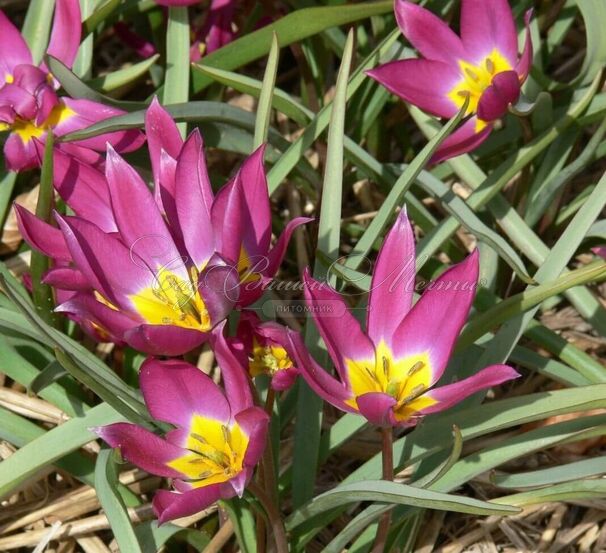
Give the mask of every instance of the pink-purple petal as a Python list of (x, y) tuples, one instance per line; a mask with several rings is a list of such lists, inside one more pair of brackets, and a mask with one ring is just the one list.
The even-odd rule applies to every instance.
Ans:
[(204, 510), (220, 499), (228, 499), (221, 484), (213, 484), (181, 493), (164, 490), (158, 490), (155, 495), (152, 504), (154, 512), (160, 524), (176, 519), (192, 515)]
[(526, 12), (525, 17), (525, 26), (526, 30), (525, 39), (525, 43), (523, 51), (516, 68), (521, 83), (525, 82), (529, 74), (533, 59), (533, 46), (530, 28), (530, 22), (533, 12), (532, 9)]
[(111, 207), (110, 197), (106, 181), (103, 174), (89, 165), (55, 148), (53, 158), (54, 186), (61, 197), (77, 215), (95, 224), (105, 232), (116, 232), (117, 228)]
[(475, 64), (483, 61), (496, 48), (509, 62), (512, 67), (516, 65), (518, 50), (518, 42), (515, 21), (508, 0), (462, 0), (461, 17), (461, 37), (465, 48), (471, 57), (469, 61)]
[(197, 330), (170, 325), (156, 325), (142, 324), (126, 331), (124, 335), (124, 340), (133, 348), (151, 355), (164, 356), (178, 356), (183, 355), (193, 350), (209, 339), (210, 335)]
[(247, 467), (254, 467), (258, 462), (262, 456), (265, 449), (266, 443), (269, 420), (267, 413), (262, 409), (258, 407), (252, 407), (240, 412), (235, 415), (235, 420), (244, 431), (249, 438), (249, 441), (243, 462), (243, 465)]
[(174, 424), (185, 428), (189, 428), (192, 416), (196, 414), (223, 422), (229, 422), (231, 413), (229, 404), (225, 396), (214, 382), (198, 368), (182, 361), (174, 360), (161, 361), (149, 357), (143, 364), (140, 370), (140, 386), (147, 406), (151, 414), (155, 419)]
[(397, 402), (393, 397), (385, 393), (379, 392), (370, 392), (357, 397), (356, 400), (360, 414), (366, 418), (371, 423), (378, 426), (392, 426), (397, 423), (393, 414), (393, 408)]
[[(4, 147), (5, 165), (8, 170), (17, 172), (35, 168), (41, 164), (37, 154), (34, 142), (33, 140), (28, 140), (24, 142), (18, 134), (13, 132), (7, 137)], [(38, 138), (44, 140), (46, 133)]]
[(138, 322), (121, 311), (117, 311), (98, 301), (90, 294), (90, 293), (87, 292), (83, 293), (79, 293), (55, 307), (56, 312), (68, 315), (81, 324), (92, 326), (95, 330), (95, 336), (102, 341), (113, 341), (120, 344), (124, 344), (123, 336), (132, 328), (136, 326)]
[(20, 32), (12, 23), (4, 13), (0, 9), (0, 37), (3, 37), (0, 41), (0, 86), (4, 85), (6, 81), (6, 77), (13, 74), (15, 67), (22, 64), (32, 64), (32, 58), (30, 50)]
[(49, 43), (47, 53), (64, 63), (67, 67), (71, 68), (76, 58), (80, 44), (81, 34), (81, 17), (80, 4), (79, 0), (56, 0), (54, 20)]
[(435, 383), (443, 374), (459, 334), (468, 316), (475, 295), (479, 270), (478, 251), (474, 250), (465, 260), (449, 269), (434, 282), (433, 281), (395, 331), (392, 346), (395, 358), (399, 359), (414, 355), (426, 353), (429, 357), (432, 373), (431, 384)]
[(183, 142), (175, 122), (165, 109), (161, 106), (156, 96), (155, 96), (146, 112), (145, 119), (145, 128), (152, 167), (155, 182), (157, 187), (160, 177), (160, 165), (161, 151), (163, 150), (174, 159), (179, 155)]
[(312, 278), (306, 268), (303, 277), (305, 297), (315, 323), (344, 384), (348, 382), (348, 376), (346, 360), (374, 360), (375, 352), (372, 342), (362, 331), (358, 322), (349, 311), (343, 298), (326, 283), (322, 283)]
[(253, 401), (250, 380), (248, 376), (246, 368), (242, 365), (240, 357), (233, 353), (224, 335), (225, 321), (215, 328), (212, 334), (212, 345), (221, 373), (226, 394), (233, 412), (237, 413), (245, 410), (253, 405)]
[(168, 478), (181, 478), (181, 473), (167, 466), (167, 463), (184, 455), (187, 451), (167, 442), (151, 432), (139, 426), (128, 423), (117, 423), (110, 425), (91, 429), (113, 448), (119, 448), (123, 458), (149, 473)]
[(379, 252), (373, 272), (367, 310), (367, 333), (376, 347), (382, 341), (390, 345), (393, 333), (404, 317), (411, 309), (414, 291), (416, 268), (414, 233), (406, 214), (406, 210), (402, 210), (399, 215), (394, 225), (387, 235)]
[(87, 278), (79, 270), (69, 267), (56, 267), (47, 271), (42, 280), (43, 283), (57, 288), (62, 288), (67, 290), (80, 291), (87, 291), (91, 290), (91, 285)]
[[(140, 290), (150, 287), (154, 281), (154, 276), (137, 256), (112, 235), (106, 234), (95, 225), (83, 219), (76, 217), (62, 217), (56, 213), (56, 218), (62, 231), (71, 255), (77, 267), (91, 283), (92, 287), (102, 293), (104, 297), (119, 307), (130, 309), (132, 304), (129, 296), (135, 294)], [(118, 274), (114, 268), (121, 267)]]
[(151, 193), (137, 172), (116, 153), (110, 146), (107, 153), (106, 175), (114, 216), (123, 242), (154, 272), (166, 268), (188, 282), (189, 275), (174, 241)]
[(262, 145), (245, 159), (235, 178), (235, 186), (242, 188), (244, 203), (241, 215), (244, 219), (243, 225), (247, 230), (243, 236), (243, 244), (249, 255), (266, 254), (269, 248), (271, 237), (271, 213), (267, 181), (263, 164), (265, 145)]
[(199, 131), (195, 130), (186, 141), (178, 158), (175, 177), (175, 202), (179, 224), (185, 246), (193, 264), (198, 267), (205, 265), (212, 255), (215, 248), (215, 243), (211, 220), (211, 210), (213, 199), (213, 195), (204, 157), (203, 144)]
[(336, 379), (327, 372), (312, 358), (299, 333), (289, 330), (288, 334), (291, 346), (289, 351), (293, 354), (295, 362), (306, 382), (313, 390), (317, 394), (329, 403), (342, 410), (349, 412), (355, 412), (355, 409), (344, 402), (352, 398), (352, 393), (347, 384)]
[(264, 274), (272, 278), (277, 272), (285, 254), (287, 246), (294, 231), (300, 226), (313, 221), (313, 218), (303, 217), (297, 217), (288, 223), (267, 256), (268, 261), (267, 268), (264, 272)]
[(231, 180), (218, 191), (211, 210), (211, 218), (215, 237), (216, 249), (227, 261), (233, 263), (235, 267), (240, 257), (244, 227), (243, 215), (245, 207), (245, 198), (241, 187), (235, 185), (237, 181)]
[[(54, 127), (54, 134), (60, 137), (74, 131), (83, 129), (97, 122), (125, 114), (123, 110), (85, 99), (77, 99), (62, 97), (62, 101), (73, 113)], [(101, 151), (105, 151), (107, 143), (111, 144), (117, 152), (128, 152), (138, 149), (146, 139), (139, 130), (126, 130), (124, 131), (117, 131), (77, 141), (76, 145)]]
[(477, 128), (478, 119), (474, 116), (466, 122), (443, 141), (434, 154), (431, 159), (431, 163), (435, 164), (466, 153), (473, 151), (486, 140), (492, 131), (493, 127), (491, 123), (486, 124), (479, 132)]
[(428, 112), (440, 117), (451, 118), (458, 112), (458, 108), (448, 95), (462, 78), (459, 69), (455, 66), (442, 61), (427, 59), (408, 59), (395, 61), (376, 67), (366, 73), (387, 88), (390, 92)]
[(395, 13), (398, 24), (403, 34), (418, 51), (427, 59), (440, 61), (457, 66), (457, 62), (462, 59), (466, 59), (466, 51), (461, 40), (444, 21), (430, 11), (406, 0), (395, 0)]
[(437, 403), (420, 411), (419, 414), (428, 414), (438, 412), (449, 408), (477, 392), (498, 385), (502, 383), (519, 377), (521, 375), (511, 367), (504, 365), (492, 365), (480, 371), (472, 376), (457, 382), (432, 389), (425, 395), (437, 401)]
[(66, 243), (62, 232), (58, 229), (43, 221), (23, 207), (15, 203), (14, 208), (18, 226), (20, 233), (31, 247), (39, 251), (52, 259), (64, 261), (71, 261), (72, 257)]
[(491, 84), (483, 93), (478, 103), (477, 115), (480, 120), (487, 121), (493, 121), (504, 116), (507, 112), (509, 105), (516, 103), (520, 96), (520, 83), (518, 75), (515, 71), (511, 70), (498, 73), (493, 79)]

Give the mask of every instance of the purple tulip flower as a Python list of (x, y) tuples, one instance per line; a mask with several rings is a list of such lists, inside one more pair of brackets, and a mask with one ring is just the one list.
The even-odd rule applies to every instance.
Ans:
[[(0, 10), (0, 131), (10, 131), (4, 147), (6, 165), (9, 170), (19, 171), (36, 167), (41, 163), (36, 148), (36, 141), (44, 142), (47, 133), (51, 131), (58, 137), (89, 126), (99, 121), (124, 113), (123, 111), (88, 100), (59, 97), (56, 92), (60, 85), (48, 71), (44, 63), (39, 67), (33, 66), (32, 53), (18, 30)], [(77, 55), (81, 34), (81, 14), (78, 0), (57, 0), (53, 27), (47, 53), (71, 68)], [(130, 151), (139, 147), (144, 141), (140, 131), (116, 132), (81, 141), (76, 144), (62, 144), (63, 149), (89, 162), (99, 162), (101, 157), (90, 150), (104, 150), (107, 141), (120, 151)]]
[(496, 121), (506, 114), (510, 105), (515, 104), (520, 97), (521, 85), (526, 81), (532, 61), (533, 51), (529, 28), (530, 12), (526, 15), (526, 43), (522, 54), (518, 57), (518, 40), (515, 22), (507, 0), (462, 0), (461, 25), (461, 37), (457, 36), (446, 23), (431, 12), (407, 0), (395, 0), (395, 16), (402, 32), (424, 58), (394, 61), (371, 70), (367, 73), (397, 96), (438, 117), (451, 118), (460, 110), (469, 97), (467, 115), (472, 117), (443, 142), (431, 160), (435, 163), (471, 151), (487, 139)]
[(97, 335), (153, 355), (182, 355), (209, 339), (210, 331), (225, 318), (234, 307), (244, 307), (257, 300), (278, 269), (293, 230), (309, 219), (299, 218), (290, 222), (271, 249), (271, 213), (261, 148), (245, 160), (234, 178), (214, 195), (207, 172), (200, 133), (196, 129), (184, 143), (170, 115), (155, 100), (146, 115), (146, 129), (155, 185), (153, 194), (137, 172), (109, 146), (104, 174), (61, 151), (54, 153), (54, 186), (76, 216), (56, 216), (60, 228), (55, 228), (40, 220), (19, 205), (15, 206), (21, 233), (31, 246), (54, 260), (54, 267), (44, 276), (44, 282), (58, 289), (74, 292), (71, 298), (58, 306), (57, 311), (65, 313), (79, 321), (89, 321), (97, 331)]
[(290, 332), (291, 342), (297, 364), (306, 380), (316, 393), (339, 409), (360, 414), (374, 424), (382, 426), (412, 426), (425, 415), (445, 410), (480, 390), (488, 388), (519, 376), (515, 370), (505, 365), (494, 365), (456, 383), (435, 387), (445, 370), (456, 340), (470, 310), (478, 280), (478, 252), (474, 252), (462, 262), (452, 267), (431, 284), (414, 306), (412, 305), (415, 279), (415, 249), (413, 231), (403, 210), (387, 236), (379, 253), (372, 278), (367, 310), (366, 331), (362, 331), (359, 323), (348, 310), (343, 298), (330, 287), (313, 279), (307, 271), (304, 277), (306, 301), (338, 373), (338, 379), (331, 376), (313, 360), (298, 333)]
[(118, 448), (125, 459), (149, 473), (171, 479), (175, 491), (157, 490), (153, 500), (153, 509), (160, 523), (195, 514), (218, 500), (242, 495), (265, 448), (269, 418), (263, 409), (254, 406), (247, 376), (220, 336), (214, 348), (225, 385), (225, 392), (199, 369), (182, 361), (148, 359), (141, 365), (140, 384), (146, 405), (154, 419), (176, 426), (162, 438), (146, 429), (131, 423), (117, 423), (93, 429), (111, 447)]

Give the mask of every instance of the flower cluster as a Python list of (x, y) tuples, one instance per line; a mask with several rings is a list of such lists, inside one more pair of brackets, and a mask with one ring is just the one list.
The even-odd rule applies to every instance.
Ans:
[[(36, 141), (44, 142), (48, 131), (59, 137), (91, 125), (96, 122), (124, 113), (120, 110), (88, 100), (57, 96), (59, 85), (44, 63), (39, 66), (34, 63), (30, 50), (21, 34), (0, 10), (0, 132), (9, 131), (10, 135), (6, 141), (4, 151), (7, 168), (18, 171), (38, 166), (40, 158), (36, 150)], [(47, 54), (61, 60), (68, 68), (73, 65), (80, 44), (81, 30), (80, 0), (56, 0), (54, 23)], [(137, 130), (112, 133), (81, 141), (76, 144), (64, 144), (63, 149), (91, 164), (101, 160), (94, 150), (104, 150), (107, 141), (120, 151), (130, 151), (139, 147), (144, 139)]]
[[(262, 320), (253, 308), (277, 274), (294, 230), (312, 220), (301, 216), (288, 222), (278, 237), (272, 240), (272, 212), (264, 164), (265, 146), (255, 150), (232, 172), (233, 176), (215, 192), (207, 169), (202, 135), (197, 128), (184, 139), (170, 113), (155, 97), (146, 110), (144, 127), (152, 184), (118, 153), (138, 148), (145, 139), (139, 130), (120, 131), (73, 143), (62, 143), (53, 150), (53, 185), (66, 208), (56, 210), (52, 221), (43, 220), (16, 204), (19, 229), (30, 247), (51, 259), (43, 282), (53, 288), (58, 312), (67, 315), (94, 339), (132, 348), (149, 356), (140, 370), (140, 387), (150, 415), (166, 431), (161, 438), (153, 429), (123, 422), (96, 429), (97, 434), (127, 460), (153, 474), (170, 479), (173, 491), (159, 490), (154, 497), (154, 508), (160, 523), (194, 513), (221, 499), (242, 496), (264, 451), (270, 416), (259, 404), (254, 378), (269, 379), (269, 397), (289, 389), (300, 374), (316, 393), (339, 410), (358, 414), (379, 427), (412, 427), (425, 416), (450, 408), (472, 394), (518, 377), (517, 371), (505, 365), (492, 365), (467, 378), (436, 385), (444, 376), (456, 341), (470, 311), (478, 283), (479, 255), (475, 250), (465, 260), (447, 269), (415, 302), (415, 243), (412, 227), (403, 209), (383, 241), (372, 275), (364, 329), (350, 311), (344, 297), (305, 270), (302, 277), (306, 302), (337, 373), (315, 361), (300, 333), (274, 321)], [(519, 98), (530, 68), (533, 48), (529, 36), (520, 57), (515, 23), (507, 0), (462, 0), (461, 38), (431, 12), (408, 1), (396, 0), (395, 12), (400, 29), (424, 58), (395, 61), (368, 73), (396, 95), (439, 117), (453, 117), (467, 101), (467, 121), (442, 144), (433, 161), (439, 161), (473, 149), (486, 139), (495, 124)], [(59, 94), (59, 85), (44, 63), (37, 65), (20, 34), (0, 12), (0, 129), (11, 132), (4, 147), (8, 167), (18, 171), (38, 166), (47, 132), (59, 137), (121, 112), (113, 108)], [(78, 0), (57, 0), (52, 35), (47, 53), (72, 68), (80, 43), (81, 14)], [(235, 1), (213, 0), (203, 33), (207, 52), (230, 41)], [(190, 354), (207, 342), (220, 370), (222, 385), (178, 357)], [(160, 5), (185, 6), (194, 2), (158, 0)]]

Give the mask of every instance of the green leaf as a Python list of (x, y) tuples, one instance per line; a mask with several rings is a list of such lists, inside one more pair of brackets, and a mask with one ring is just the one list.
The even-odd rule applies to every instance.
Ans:
[(38, 395), (52, 384), (67, 374), (67, 372), (57, 361), (52, 361), (31, 381), (30, 388), (31, 392)]
[(28, 320), (38, 331), (44, 337), (47, 344), (52, 344), (55, 348), (55, 354), (63, 366), (78, 380), (84, 384), (133, 422), (146, 425), (148, 420), (148, 414), (139, 394), (120, 379), (118, 375), (93, 354), (67, 336), (45, 323), (38, 315), (13, 282), (0, 275), (0, 282), (11, 299), (26, 316)]
[(98, 454), (95, 469), (95, 490), (102, 508), (106, 515), (112, 531), (120, 550), (135, 553), (142, 551), (123, 500), (117, 490), (119, 480), (113, 450), (108, 448), (103, 448)]
[(506, 240), (487, 226), (481, 220), (462, 198), (453, 193), (444, 183), (429, 173), (423, 172), (418, 178), (419, 185), (433, 196), (441, 201), (441, 205), (465, 227), (479, 239), (492, 247), (499, 255), (516, 273), (520, 279), (528, 284), (533, 284), (534, 280), (529, 276), (521, 258)]
[(65, 91), (72, 97), (85, 99), (112, 106), (129, 111), (145, 109), (146, 104), (141, 102), (120, 101), (104, 95), (98, 92), (85, 83), (78, 77), (66, 66), (59, 60), (49, 55), (45, 55), (45, 60), (50, 71), (59, 82)]
[(30, 0), (27, 12), (21, 33), (29, 47), (32, 53), (33, 64), (38, 64), (42, 59), (48, 43), (51, 25), (53, 19), (54, 3), (48, 0)]
[(396, 208), (401, 202), (404, 195), (442, 142), (452, 133), (462, 120), (466, 111), (469, 100), (467, 97), (463, 106), (456, 116), (451, 119), (429, 142), (408, 166), (404, 170), (385, 199), (376, 215), (367, 229), (352, 250), (344, 266), (353, 269), (357, 268), (369, 252), (376, 241), (393, 216)]
[[(40, 427), (29, 420), (7, 409), (0, 407), (0, 438), (19, 448), (23, 448), (27, 444), (45, 435), (45, 430)], [(94, 465), (92, 461), (89, 457), (78, 451), (74, 451), (56, 460), (53, 465), (71, 475), (78, 480), (91, 486), (94, 486)], [(6, 495), (10, 495), (11, 491), (17, 488), (20, 484), (20, 482), (6, 491)], [(5, 493), (0, 489), (0, 497)], [(18, 466), (14, 469), (18, 473)], [(43, 469), (42, 465), (39, 469)]]
[[(37, 312), (44, 321), (54, 326), (58, 326), (58, 317), (54, 312), (54, 296), (52, 288), (48, 285), (41, 282), (44, 275), (50, 267), (49, 259), (43, 254), (36, 250), (32, 250), (31, 257), (31, 276), (34, 302)], [(44, 155), (36, 211), (36, 217), (52, 225), (52, 214), (54, 199), (53, 174), (53, 152), (54, 142), (52, 133), (48, 133), (44, 148)]]
[(457, 348), (462, 349), (474, 342), (492, 328), (501, 324), (539, 305), (545, 300), (573, 287), (590, 282), (599, 282), (606, 278), (606, 263), (598, 261), (579, 269), (568, 272), (554, 281), (539, 285), (503, 300), (492, 308), (477, 316), (469, 323), (463, 331), (457, 343)]
[[(284, 153), (281, 158), (268, 173), (268, 182), (270, 194), (273, 194), (280, 184), (288, 175), (306, 151), (321, 134), (329, 124), (333, 107), (333, 102), (324, 106), (303, 132)], [(367, 79), (364, 71), (371, 68), (386, 57), (391, 60), (389, 55), (395, 42), (400, 35), (399, 29), (394, 29), (357, 68), (354, 72), (347, 88), (347, 100), (351, 97)], [(397, 48), (393, 55), (397, 55)]]
[(21, 448), (0, 464), (0, 498), (5, 496), (39, 470), (51, 464), (97, 438), (88, 428), (126, 421), (120, 414), (107, 404), (103, 403), (91, 409), (84, 415), (73, 418), (38, 437)]
[[(306, 8), (297, 10), (258, 30), (248, 34), (213, 52), (203, 58), (198, 64), (229, 70), (240, 68), (250, 62), (263, 57), (268, 53), (273, 32), (278, 36), (280, 47), (284, 47), (316, 34), (326, 29), (340, 25), (344, 25), (374, 16), (391, 12), (393, 8), (392, 1), (382, 1), (351, 4), (345, 9), (341, 6), (320, 7)], [(194, 91), (198, 92), (212, 83), (212, 79), (196, 72), (193, 83)]]
[[(202, 126), (207, 125), (220, 136), (215, 139), (216, 143), (221, 142), (225, 147), (234, 138), (229, 134), (234, 130), (237, 135), (234, 140), (241, 145), (243, 136), (238, 131), (249, 133), (252, 137), (255, 126), (255, 116), (249, 112), (237, 107), (217, 102), (192, 101), (187, 103), (165, 106), (165, 108), (176, 121), (195, 122)], [(76, 141), (119, 130), (139, 128), (144, 127), (145, 111), (141, 110), (104, 120), (80, 131), (74, 132), (62, 137), (61, 141)], [(317, 174), (311, 167), (307, 160), (303, 159), (297, 163), (297, 170), (301, 177), (312, 183), (318, 182)], [(269, 143), (280, 151), (286, 150), (289, 144), (275, 129), (269, 128)], [(209, 137), (211, 133), (207, 132), (206, 137), (207, 146), (210, 142)], [(248, 153), (250, 149), (246, 150), (240, 153)]]
[(516, 494), (495, 499), (494, 502), (512, 504), (522, 506), (543, 503), (567, 501), (574, 501), (603, 499), (606, 495), (606, 480), (602, 479), (589, 479), (555, 485), (547, 488)]
[[(16, 382), (27, 388), (33, 389), (37, 380), (41, 378), (42, 372), (19, 353), (19, 351), (7, 341), (6, 337), (0, 335), (0, 356), (2, 359), (2, 372), (7, 376)], [(59, 382), (53, 381), (42, 388), (38, 390), (33, 390), (40, 396), (62, 410), (69, 416), (77, 416), (87, 411), (89, 407), (83, 399), (72, 393)], [(71, 392), (75, 392), (72, 387)]]
[(587, 145), (575, 160), (570, 163), (565, 169), (559, 171), (550, 178), (542, 182), (529, 204), (525, 219), (531, 226), (537, 222), (540, 216), (544, 213), (560, 190), (584, 169), (594, 160), (596, 151), (606, 133), (606, 118), (595, 131)]
[(581, 478), (606, 474), (606, 457), (602, 457), (591, 458), (533, 471), (511, 474), (498, 473), (491, 476), (491, 481), (496, 485), (503, 488), (532, 488), (569, 481), (573, 481)]
[(296, 510), (287, 520), (287, 528), (295, 527), (307, 519), (316, 516), (340, 506), (361, 501), (371, 501), (392, 504), (396, 504), (481, 515), (504, 515), (519, 512), (515, 507), (496, 505), (490, 502), (486, 502), (462, 496), (449, 495), (404, 484), (379, 480), (371, 480), (341, 485), (316, 497), (304, 507)]
[[(318, 235), (318, 249), (334, 257), (339, 254), (343, 175), (343, 142), (347, 96), (347, 85), (353, 52), (353, 33), (349, 32), (337, 80), (329, 129), (326, 164), (323, 184)], [(293, 486), (293, 505), (300, 506), (312, 496), (318, 463), (323, 401), (309, 387), (305, 382), (300, 381), (297, 391), (297, 410), (294, 434)], [(320, 347), (318, 329), (308, 317), (305, 332), (305, 343), (309, 347), (311, 355), (321, 364), (326, 361), (326, 352)], [(316, 262), (314, 269), (314, 278), (322, 280), (329, 276), (324, 266)]]
[[(155, 54), (147, 59), (119, 70), (105, 74), (88, 81), (88, 85), (94, 89), (107, 93), (122, 87), (137, 80), (146, 74), (152, 65), (154, 65), (159, 58), (159, 54)], [(123, 104), (120, 101), (118, 105)]]
[(244, 499), (237, 498), (227, 501), (222, 501), (221, 504), (227, 512), (233, 525), (238, 544), (243, 553), (254, 553), (257, 551), (256, 528), (256, 523), (254, 515), (250, 507)]
[[(239, 92), (259, 98), (262, 87), (262, 82), (247, 76), (235, 73), (201, 65), (193, 65), (194, 70), (198, 71), (210, 77), (217, 82), (230, 87)], [(278, 88), (274, 88), (272, 99), (272, 104), (273, 108), (289, 117), (294, 121), (300, 125), (305, 125), (312, 119), (315, 114), (297, 101), (284, 91)]]
[(3, 228), (8, 214), (11, 207), (12, 194), (17, 180), (18, 173), (12, 172), (8, 172), (0, 177), (0, 224)]
[(585, 58), (579, 76), (575, 81), (575, 86), (589, 84), (602, 69), (606, 64), (606, 37), (603, 31), (606, 24), (606, 4), (600, 0), (576, 0), (576, 3), (582, 15), (585, 24), (586, 32), (587, 48)]
[[(187, 102), (189, 95), (190, 65), (189, 57), (190, 43), (190, 29), (188, 17), (188, 8), (184, 6), (170, 6), (168, 11), (166, 67), (163, 100), (163, 104), (174, 104)], [(181, 134), (185, 138), (187, 126), (183, 124), (178, 124)]]
[(272, 100), (273, 96), (278, 65), (279, 49), (277, 36), (274, 32), (272, 36), (271, 47), (261, 89), (258, 103), (253, 144), (253, 148), (256, 149), (266, 142), (269, 130), (270, 124)]

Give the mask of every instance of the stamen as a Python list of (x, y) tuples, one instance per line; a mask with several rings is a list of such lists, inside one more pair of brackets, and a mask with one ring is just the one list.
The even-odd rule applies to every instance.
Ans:
[(383, 356), (382, 359), (383, 371), (386, 378), (388, 378), (390, 365), (389, 364), (389, 359), (388, 361), (387, 357)]
[(457, 95), (465, 99), (469, 98), (470, 94), (470, 92), (468, 91), (459, 91), (458, 90)]
[(191, 437), (204, 445), (207, 445), (208, 443), (206, 439), (202, 436), (196, 433), (190, 433), (190, 437)]
[(466, 74), (473, 80), (476, 82), (477, 82), (480, 80), (478, 75), (472, 70), (470, 68), (466, 67), (465, 70)]
[(225, 425), (221, 425), (221, 428), (225, 442), (231, 447), (231, 433), (229, 428)]
[(490, 74), (494, 74), (496, 67), (495, 69), (495, 65), (491, 58), (486, 58), (486, 63), (485, 61), (486, 68)]
[(371, 379), (376, 381), (376, 376), (374, 372), (369, 368), (366, 366), (363, 367), (363, 368)]
[(192, 465), (207, 464), (208, 462), (208, 460), (202, 457), (196, 457), (191, 459), (187, 462)]
[(401, 406), (409, 404), (420, 396), (426, 391), (427, 387), (423, 384), (419, 384), (413, 388), (409, 395), (404, 398), (398, 402), (398, 406)]
[(198, 479), (205, 479), (213, 475), (213, 471), (208, 470), (203, 472), (198, 475)]
[(425, 368), (425, 363), (421, 361), (417, 361), (408, 371), (408, 376), (412, 376), (422, 369), (424, 366)]

